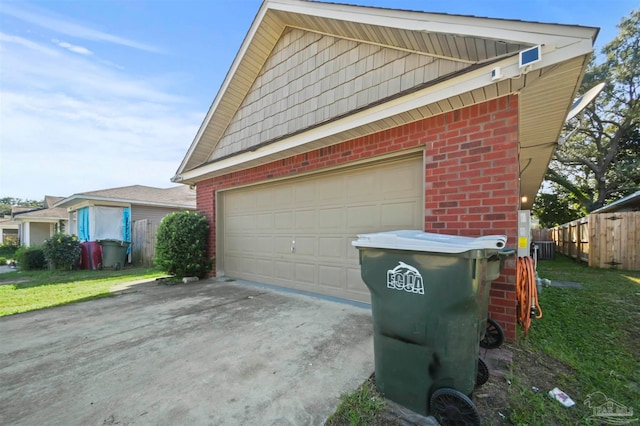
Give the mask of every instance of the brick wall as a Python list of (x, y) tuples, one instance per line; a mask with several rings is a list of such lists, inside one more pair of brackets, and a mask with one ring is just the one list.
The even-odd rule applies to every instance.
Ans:
[[(243, 184), (247, 184), (348, 163), (370, 157), (417, 147), (425, 147), (425, 231), (474, 237), (491, 234), (507, 234), (509, 246), (515, 247), (517, 239), (517, 211), (519, 203), (518, 120), (518, 96), (508, 96), (419, 121), (381, 132), (245, 170), (198, 182), (197, 189), (197, 207), (215, 224), (215, 191)], [(509, 260), (506, 266), (503, 275), (492, 284), (489, 313), (504, 327), (507, 339), (515, 339), (516, 308), (515, 287), (515, 260)], [(215, 230), (212, 226), (210, 241), (211, 255), (215, 255)]]

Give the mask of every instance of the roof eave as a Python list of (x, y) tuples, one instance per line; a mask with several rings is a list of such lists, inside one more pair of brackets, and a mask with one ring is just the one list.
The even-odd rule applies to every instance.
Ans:
[[(563, 47), (583, 39), (591, 39), (591, 46), (597, 34), (597, 28), (535, 23), (497, 19), (385, 9), (348, 5), (294, 0), (268, 0), (262, 4), (205, 118), (172, 180), (174, 182), (183, 182), (180, 178), (184, 172), (202, 166), (206, 161), (202, 152), (195, 164), (192, 160), (209, 126), (215, 119), (216, 113), (227, 92), (235, 86), (234, 78), (257, 34), (261, 29), (261, 25), (270, 11), (279, 12), (281, 17), (287, 14), (299, 14), (316, 16), (336, 21), (345, 20), (358, 23), (394, 27), (414, 31), (426, 31), (470, 35), (505, 40), (511, 40), (521, 43), (535, 45), (545, 45), (549, 48)], [(288, 24), (277, 19), (280, 33)]]
[(74, 195), (61, 201), (54, 206), (59, 207), (66, 207), (73, 210), (73, 206), (89, 201), (116, 203), (135, 205), (140, 205), (158, 207), (189, 209), (194, 209), (196, 208), (195, 204), (173, 203), (166, 203), (153, 201), (135, 200), (123, 198), (104, 197), (94, 196)]

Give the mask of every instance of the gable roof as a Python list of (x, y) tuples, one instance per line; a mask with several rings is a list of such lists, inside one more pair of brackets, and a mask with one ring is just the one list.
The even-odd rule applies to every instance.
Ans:
[[(520, 94), (521, 193), (532, 203), (557, 143), (559, 134), (590, 57), (597, 32), (596, 28), (450, 15), (295, 0), (267, 0), (262, 5), (214, 101), (174, 177), (173, 182), (193, 183), (203, 179), (255, 166), (463, 107), (514, 93)], [(261, 133), (258, 143), (215, 156), (222, 139), (280, 39), (293, 29), (461, 64), (460, 70), (424, 83), (411, 86), (344, 114), (321, 119), (309, 126), (287, 133)], [(518, 66), (518, 51), (537, 45), (542, 47), (542, 60), (523, 72)], [(491, 69), (499, 66), (504, 78), (491, 80)]]
[(117, 202), (160, 207), (171, 207), (178, 208), (195, 209), (196, 205), (195, 191), (188, 187), (183, 185), (167, 188), (160, 188), (138, 185), (131, 185), (133, 186), (120, 187), (75, 194), (56, 203), (56, 207), (69, 207), (87, 201)]
[(54, 207), (50, 208), (46, 208), (24, 212), (18, 213), (15, 214), (13, 219), (16, 221), (51, 221), (68, 220), (68, 214), (65, 208), (59, 208)]

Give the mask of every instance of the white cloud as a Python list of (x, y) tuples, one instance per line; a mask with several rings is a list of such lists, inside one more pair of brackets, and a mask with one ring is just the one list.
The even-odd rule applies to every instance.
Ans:
[(196, 132), (204, 113), (193, 109), (189, 100), (170, 92), (174, 77), (160, 74), (133, 75), (104, 64), (92, 55), (80, 54), (56, 42), (66, 50), (55, 50), (21, 37), (3, 34), (0, 39), (2, 50), (0, 93), (0, 195), (39, 199), (47, 194), (64, 196), (79, 192), (134, 184), (167, 187)]
[(55, 15), (48, 11), (32, 6), (21, 4), (21, 7), (15, 7), (16, 3), (3, 2), (0, 12), (30, 23), (56, 32), (62, 34), (86, 40), (105, 42), (145, 51), (157, 53), (162, 53), (161, 49), (155, 46), (131, 40), (91, 28), (82, 24), (76, 23), (66, 18)]
[[(0, 50), (6, 49), (7, 43), (12, 43), (50, 56), (57, 56), (59, 53), (55, 50), (19, 36), (10, 35), (0, 32)], [(3, 48), (1, 43), (5, 43), (5, 47)]]
[(77, 54), (86, 55), (88, 56), (93, 54), (93, 52), (86, 48), (81, 46), (73, 45), (72, 44), (54, 39), (53, 42), (57, 44), (57, 45), (70, 51)]

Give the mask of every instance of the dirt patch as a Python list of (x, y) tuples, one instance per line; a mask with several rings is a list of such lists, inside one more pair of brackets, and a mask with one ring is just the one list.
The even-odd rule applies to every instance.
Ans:
[[(488, 381), (474, 391), (472, 399), (479, 413), (482, 425), (508, 425), (513, 423), (509, 420), (512, 411), (511, 406), (524, 392), (545, 393), (557, 386), (559, 376), (573, 374), (572, 370), (563, 363), (545, 354), (529, 350), (522, 344), (507, 344), (502, 345), (501, 350), (512, 354), (512, 360), (504, 361), (502, 365), (489, 366), (491, 374)], [(404, 409), (393, 403), (388, 402), (382, 412), (378, 413), (373, 424), (377, 426), (398, 426), (431, 425), (430, 420)]]

